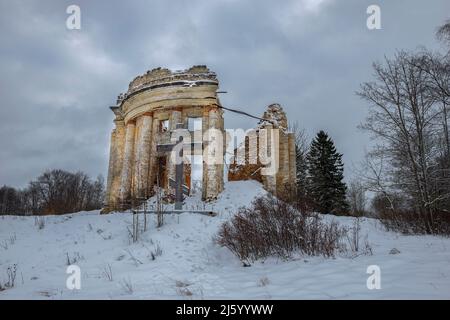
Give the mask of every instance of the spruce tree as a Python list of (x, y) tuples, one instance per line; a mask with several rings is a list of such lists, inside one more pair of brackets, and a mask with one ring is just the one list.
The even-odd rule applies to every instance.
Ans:
[(307, 193), (313, 204), (315, 210), (322, 213), (347, 214), (349, 208), (346, 199), (346, 193), (347, 187), (343, 180), (343, 169), (342, 154), (338, 153), (331, 138), (324, 131), (320, 131), (312, 142), (307, 158)]

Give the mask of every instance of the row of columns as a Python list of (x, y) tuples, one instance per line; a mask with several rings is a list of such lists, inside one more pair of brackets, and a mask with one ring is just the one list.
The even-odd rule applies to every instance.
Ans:
[[(115, 121), (116, 126), (111, 135), (111, 143), (106, 197), (107, 207), (112, 208), (120, 208), (121, 204), (135, 198), (149, 197), (151, 184), (156, 179), (157, 169), (156, 157), (157, 135), (159, 129), (159, 120), (151, 113), (141, 115), (135, 120), (125, 123), (121, 118)], [(207, 200), (214, 199), (223, 189), (223, 162), (215, 164), (207, 164), (204, 160), (203, 169), (203, 176), (202, 199)], [(216, 107), (204, 108), (202, 123), (203, 131), (213, 128), (223, 132), (223, 119), (221, 111)], [(213, 152), (223, 157), (223, 143), (217, 143), (216, 138), (212, 135), (206, 138), (204, 156)], [(174, 109), (170, 114), (170, 130), (174, 130), (178, 123), (182, 123), (182, 112)], [(168, 177), (175, 177), (175, 166), (168, 162)]]
[(123, 160), (122, 171), (120, 177), (120, 188), (119, 193), (120, 201), (126, 201), (132, 198), (141, 198), (149, 196), (150, 167), (154, 162), (151, 156), (152, 143), (156, 147), (156, 140), (153, 133), (153, 116), (150, 114), (144, 114), (136, 119), (135, 122), (129, 121), (126, 126), (125, 141), (123, 152)]

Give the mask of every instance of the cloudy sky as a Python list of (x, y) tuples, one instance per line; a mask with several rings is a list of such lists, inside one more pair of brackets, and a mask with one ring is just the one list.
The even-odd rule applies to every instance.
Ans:
[[(344, 156), (347, 176), (351, 177), (354, 166), (360, 161), (370, 142), (368, 135), (356, 127), (366, 117), (367, 105), (354, 94), (360, 83), (371, 79), (371, 62), (393, 55), (397, 49), (413, 49), (420, 45), (440, 49), (434, 38), (435, 28), (450, 17), (450, 2), (446, 0), (421, 1), (379, 0), (292, 0), (274, 1), (260, 0), (122, 1), (0, 0), (0, 184), (23, 187), (45, 169), (54, 168), (85, 171), (93, 176), (100, 174), (106, 176), (110, 133), (114, 114), (108, 108), (136, 75), (158, 66), (181, 69), (197, 64), (205, 64), (218, 74), (222, 90), (229, 91), (220, 99), (224, 106), (241, 108), (260, 116), (268, 104), (278, 101), (285, 109), (290, 121), (298, 121), (311, 137), (320, 129), (328, 131)], [(66, 9), (71, 3), (81, 7), (81, 30), (67, 30), (66, 25)], [(368, 30), (366, 9), (371, 3), (381, 6), (381, 30)], [(227, 113), (225, 117), (226, 128), (248, 128), (255, 125), (254, 120)]]

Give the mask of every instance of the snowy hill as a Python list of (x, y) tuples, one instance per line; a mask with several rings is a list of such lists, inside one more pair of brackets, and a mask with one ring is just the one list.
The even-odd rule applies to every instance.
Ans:
[[(363, 255), (355, 258), (341, 257), (326, 259), (319, 257), (301, 257), (287, 261), (272, 259), (255, 263), (250, 267), (243, 267), (241, 262), (226, 249), (215, 245), (212, 240), (220, 225), (234, 213), (239, 206), (248, 205), (256, 196), (265, 193), (256, 181), (227, 182), (225, 190), (217, 201), (211, 205), (219, 216), (211, 217), (195, 214), (166, 215), (164, 227), (155, 229), (155, 216), (151, 217), (148, 230), (137, 243), (130, 243), (127, 227), (131, 225), (132, 216), (128, 212), (100, 216), (98, 211), (45, 217), (45, 226), (41, 229), (36, 226), (34, 217), (0, 217), (0, 284), (7, 279), (7, 268), (17, 264), (15, 287), (0, 292), (0, 299), (212, 299), (220, 298), (231, 299), (303, 299), (308, 298), (330, 299), (427, 298), (450, 298), (450, 239), (428, 236), (412, 237), (385, 232), (374, 219), (362, 219), (362, 235), (367, 234), (373, 250), (373, 255)], [(81, 268), (81, 290), (68, 290), (66, 286), (68, 259)], [(366, 284), (368, 276), (366, 272), (368, 265), (378, 265), (381, 269), (381, 290), (368, 290)], [(198, 197), (192, 197), (187, 200), (188, 209), (202, 206)], [(353, 218), (331, 217), (343, 224), (352, 224)], [(395, 247), (401, 252), (397, 254), (388, 253)]]

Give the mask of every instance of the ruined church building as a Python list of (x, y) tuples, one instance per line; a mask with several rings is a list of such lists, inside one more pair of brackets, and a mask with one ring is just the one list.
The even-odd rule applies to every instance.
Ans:
[[(170, 154), (170, 147), (179, 141), (173, 134), (176, 130), (183, 130), (193, 137), (191, 142), (197, 142), (184, 147), (183, 162), (183, 183), (189, 191), (192, 187), (191, 166), (192, 155), (202, 156), (202, 197), (204, 201), (214, 200), (224, 189), (224, 159), (227, 139), (224, 128), (223, 109), (218, 98), (219, 83), (215, 73), (210, 71), (206, 66), (195, 66), (186, 70), (173, 72), (163, 68), (157, 68), (135, 78), (130, 84), (127, 92), (119, 95), (115, 106), (110, 107), (115, 116), (114, 122), (115, 126), (111, 134), (109, 163), (104, 212), (129, 208), (135, 199), (146, 199), (153, 195), (157, 184), (169, 194), (174, 192), (173, 182), (176, 174), (176, 165)], [(271, 141), (271, 152), (275, 152), (277, 157), (277, 171), (270, 175), (261, 175), (258, 165), (239, 165), (233, 164), (228, 173), (229, 180), (255, 179), (261, 181), (267, 190), (275, 194), (284, 186), (295, 186), (295, 141), (293, 133), (288, 133), (286, 116), (279, 105), (270, 105), (263, 117), (268, 121), (261, 120), (255, 133), (264, 128), (277, 128), (280, 133), (276, 140)], [(223, 161), (204, 161), (212, 153)], [(248, 168), (256, 168), (257, 174), (250, 172)], [(205, 134), (205, 132), (214, 132), (222, 134)], [(191, 126), (194, 121), (199, 125)]]

